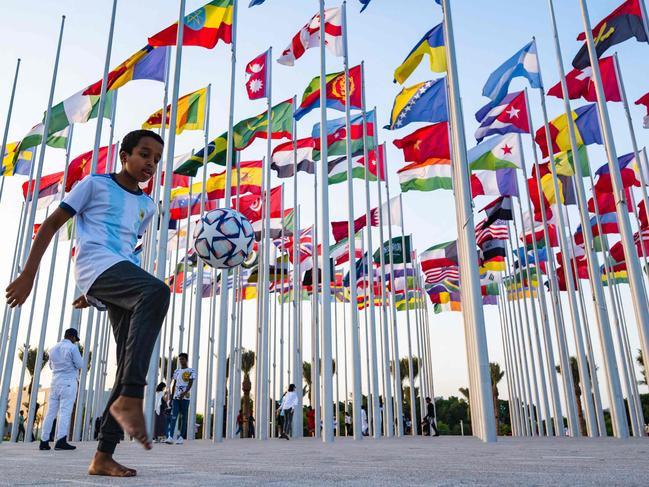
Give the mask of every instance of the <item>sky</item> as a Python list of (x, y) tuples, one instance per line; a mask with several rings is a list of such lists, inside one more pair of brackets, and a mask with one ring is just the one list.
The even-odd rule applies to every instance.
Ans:
[[(61, 14), (67, 17), (54, 99), (55, 104), (101, 78), (105, 57), (111, 2), (62, 1), (37, 3), (6, 0), (0, 3), (0, 16), (8, 20), (0, 33), (0, 64), (5, 67), (0, 73), (0, 131), (4, 129), (16, 59), (22, 59), (8, 141), (19, 140), (39, 120), (46, 109)], [(473, 114), (488, 101), (480, 93), (490, 73), (535, 36), (546, 90), (559, 80), (547, 2), (542, 0), (452, 1), (452, 5), (460, 86), (468, 148), (476, 144), (472, 136), (477, 126)], [(359, 14), (360, 2), (348, 0), (348, 20), (350, 67), (365, 61), (367, 106), (377, 106), (379, 126), (387, 124), (394, 97), (402, 88), (392, 82), (393, 71), (426, 31), (441, 21), (441, 9), (431, 0), (373, 1), (364, 13)], [(245, 64), (272, 45), (275, 58), (317, 10), (317, 0), (267, 0), (264, 5), (249, 9), (243, 0), (239, 8), (235, 108), (235, 121), (264, 112), (265, 101), (248, 101), (244, 87)], [(221, 43), (212, 50), (188, 46), (183, 51), (180, 91), (182, 95), (211, 83), (210, 140), (226, 130), (229, 95), (230, 49)], [(458, 395), (457, 389), (468, 384), (463, 326), (460, 312), (434, 315), (429, 307), (436, 396)], [(409, 192), (404, 194), (405, 233), (411, 233), (418, 253), (433, 245), (456, 238), (453, 194), (449, 191)], [(165, 28), (177, 19), (177, 0), (129, 2), (118, 2), (111, 68), (145, 45), (147, 37)], [(134, 81), (119, 90), (115, 130), (115, 138), (121, 138), (162, 106), (163, 84), (152, 81)], [(273, 102), (301, 95), (311, 79), (320, 73), (318, 49), (311, 49), (292, 68), (273, 63)], [(0, 206), (5, 237), (0, 242), (0, 275), (8, 281), (19, 215), (23, 177), (7, 178)], [(648, 46), (631, 39), (608, 52), (618, 51), (629, 100), (634, 101), (648, 90), (645, 74), (649, 65)], [(554, 2), (566, 71), (579, 46), (575, 38), (583, 29), (578, 0)], [(70, 293), (62, 304), (65, 266), (69, 247), (63, 243), (56, 257), (56, 277), (45, 347), (54, 345), (62, 305), (69, 311)], [(379, 140), (387, 142), (387, 167), (391, 195), (399, 193), (396, 170), (404, 165), (402, 155), (390, 142), (410, 133), (423, 124), (412, 124), (398, 131), (379, 130)], [(504, 364), (497, 307), (484, 307), (490, 360)], [(45, 281), (37, 293), (34, 320), (29, 319), (29, 300), (23, 314), (18, 343), (24, 343), (33, 320), (30, 343), (35, 344), (43, 315)], [(631, 144), (621, 104), (608, 104), (618, 153), (630, 152)], [(95, 127), (94, 122), (75, 126), (71, 157), (92, 149)], [(303, 224), (312, 222), (312, 178), (299, 174), (298, 189)], [(330, 188), (330, 220), (347, 220), (346, 185)], [(202, 132), (185, 132), (176, 138), (176, 155), (203, 146)], [(613, 10), (620, 0), (598, 0), (589, 4), (593, 24)], [(44, 174), (62, 170), (65, 159), (63, 150), (47, 149)], [(627, 289), (622, 290), (632, 348), (640, 346)], [(254, 348), (254, 307), (246, 308), (244, 346)], [(642, 129), (643, 108), (630, 107), (640, 147), (646, 144), (647, 131)], [(426, 60), (407, 81), (406, 86), (441, 76), (428, 70)], [(298, 137), (307, 136), (321, 115), (316, 110), (298, 123)], [(265, 141), (257, 141), (241, 155), (246, 160), (260, 159), (266, 153)], [(355, 216), (365, 214), (363, 183), (354, 182)], [(539, 128), (541, 119), (538, 90), (530, 90), (533, 124)], [(593, 169), (606, 162), (602, 146), (589, 146), (589, 155)], [(590, 305), (588, 315), (596, 360), (601, 364), (597, 329)], [(563, 108), (559, 99), (547, 98), (549, 117), (559, 116)], [(342, 70), (342, 58), (327, 57), (327, 72)], [(528, 170), (531, 166), (530, 136), (522, 135)], [(399, 314), (400, 344), (405, 344), (405, 315)], [(278, 180), (273, 172), (273, 184), (287, 183), (287, 206), (291, 201), (290, 180)], [(204, 0), (187, 0), (187, 13), (201, 6)], [(523, 89), (527, 82), (521, 78), (512, 83), (510, 91)], [(41, 274), (46, 277), (49, 267), (49, 253), (44, 257)], [(482, 208), (491, 198), (476, 198), (475, 209)], [(329, 120), (345, 114), (329, 110)], [(377, 205), (375, 189), (371, 189), (372, 207)], [(200, 343), (206, 344), (206, 319)], [(506, 381), (501, 382), (501, 396), (506, 397)], [(107, 123), (101, 144), (108, 144)], [(327, 8), (339, 5), (339, 1), (327, 1)], [(201, 347), (201, 360), (204, 367), (206, 351)], [(374, 244), (378, 246), (378, 231), (373, 231)], [(305, 358), (309, 355), (309, 342), (305, 340)], [(575, 209), (570, 210), (572, 221), (577, 222)], [(572, 334), (569, 330), (570, 349), (574, 350)], [(44, 218), (44, 211), (37, 216), (37, 222)], [(574, 101), (573, 108), (584, 102)]]

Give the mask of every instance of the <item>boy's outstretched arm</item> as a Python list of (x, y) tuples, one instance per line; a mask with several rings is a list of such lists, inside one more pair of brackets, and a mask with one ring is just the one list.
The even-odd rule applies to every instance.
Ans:
[(57, 208), (42, 224), (37, 233), (33, 243), (26, 263), (24, 268), (20, 274), (6, 289), (6, 296), (7, 302), (12, 308), (23, 304), (26, 300), (32, 290), (34, 279), (43, 255), (50, 244), (52, 238), (56, 233), (71, 217), (69, 212), (61, 208)]

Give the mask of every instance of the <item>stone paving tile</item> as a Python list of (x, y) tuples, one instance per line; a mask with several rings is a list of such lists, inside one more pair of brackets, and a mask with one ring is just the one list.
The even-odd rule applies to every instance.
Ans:
[(469, 437), (418, 438), (409, 438), (354, 441), (349, 439), (338, 440), (333, 444), (324, 444), (313, 439), (256, 441), (252, 440), (235, 440), (216, 445), (205, 441), (188, 442), (183, 445), (155, 445), (153, 451), (147, 452), (134, 443), (123, 443), (118, 447), (117, 460), (138, 470), (138, 477), (130, 479), (113, 479), (87, 476), (86, 469), (95, 447), (94, 443), (82, 443), (75, 452), (38, 452), (36, 444), (1, 444), (0, 449), (0, 486), (69, 486), (73, 485), (176, 486), (195, 487), (216, 485), (221, 486), (293, 485), (297, 486), (340, 485), (345, 487), (410, 485), (417, 486), (469, 486), (480, 485), (517, 486), (578, 486), (649, 485), (649, 438), (618, 440), (608, 438), (594, 439), (546, 438), (526, 439), (502, 438), (495, 444), (486, 444)]

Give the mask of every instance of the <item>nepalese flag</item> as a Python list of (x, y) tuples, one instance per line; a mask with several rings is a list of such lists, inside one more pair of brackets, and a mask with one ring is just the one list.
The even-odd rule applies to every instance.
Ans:
[[(326, 107), (345, 112), (346, 102), (345, 71), (325, 75), (326, 85)], [(314, 109), (320, 108), (320, 76), (316, 76), (308, 85), (302, 97), (301, 103), (294, 113), (294, 119), (299, 120)], [(362, 70), (360, 65), (349, 68), (349, 94), (350, 108), (362, 109)]]
[[(62, 189), (63, 172), (58, 172), (53, 174), (42, 176), (39, 183), (38, 191), (37, 209), (44, 209), (56, 200)], [(35, 188), (35, 181), (33, 180), (23, 182), (22, 188), (25, 201), (32, 201)]]
[[(593, 238), (602, 234), (615, 234), (619, 233), (616, 213), (606, 213), (599, 216), (599, 226), (597, 216), (593, 216), (590, 220), (591, 231)], [(577, 245), (582, 245), (584, 242), (584, 236), (582, 230), (581, 223), (577, 228), (574, 236), (574, 240)], [(600, 225), (601, 227), (601, 234), (600, 233)]]
[(286, 178), (294, 176), (295, 169), (294, 165), (297, 165), (297, 170), (311, 174), (315, 174), (315, 163), (313, 160), (313, 153), (315, 149), (315, 140), (310, 137), (296, 140), (295, 145), (292, 141), (280, 144), (273, 150), (272, 155), (271, 169), (276, 170), (278, 178)]
[(475, 136), (478, 142), (491, 135), (513, 133), (530, 133), (526, 99), (526, 93), (523, 91), (508, 94), (497, 104), (490, 102), (478, 111), (475, 116), (480, 125), (476, 131)]
[[(317, 14), (312, 17), (309, 23), (302, 27), (300, 31), (292, 38), (291, 43), (282, 53), (277, 62), (287, 66), (293, 66), (296, 60), (300, 58), (306, 50), (320, 45), (320, 16)], [(338, 7), (336, 8), (325, 9), (325, 23), (324, 27), (325, 37), (325, 46), (332, 54), (338, 57), (343, 57), (343, 46), (342, 11)]]
[(448, 122), (444, 122), (436, 124), (430, 125), (421, 128), (409, 135), (401, 139), (396, 139), (392, 142), (396, 147), (403, 150), (404, 154), (404, 158), (406, 162), (418, 162), (422, 163), (432, 158), (450, 159), (449, 137)]
[[(648, 40), (644, 22), (640, 0), (627, 0), (610, 14), (599, 22), (592, 31), (597, 57), (601, 56), (606, 50), (612, 46), (634, 37), (640, 42), (647, 42)], [(575, 68), (582, 69), (590, 65), (590, 60), (587, 46), (585, 42), (571, 63)], [(586, 41), (586, 35), (582, 31), (577, 38), (578, 41)]]
[(432, 246), (420, 255), (419, 260), (424, 273), (430, 269), (441, 267), (458, 266), (458, 262), (457, 241), (451, 241)]
[[(582, 69), (574, 69), (566, 74), (566, 81), (569, 99), (576, 99), (583, 98), (587, 101), (592, 102), (597, 102), (597, 96), (595, 90), (595, 84), (592, 78), (592, 67), (588, 66)], [(621, 102), (621, 97), (614, 59), (612, 56), (603, 58), (599, 60), (599, 65), (606, 101)], [(547, 95), (559, 98), (563, 98), (563, 92), (560, 81), (548, 90)]]
[[(347, 151), (346, 137), (347, 135), (346, 120), (345, 117), (328, 121), (326, 126), (327, 134), (328, 156), (339, 156), (346, 155)], [(359, 114), (351, 118), (350, 123), (350, 128), (352, 144), (351, 151), (353, 156), (361, 155), (363, 150), (363, 136), (364, 130), (363, 115)], [(365, 145), (370, 151), (374, 146), (374, 133), (376, 121), (375, 109), (365, 114)], [(316, 123), (312, 130), (312, 137), (315, 141), (315, 145), (314, 160), (320, 160), (320, 151), (321, 145), (320, 130), (320, 123)]]
[(442, 282), (447, 279), (454, 280), (459, 280), (460, 276), (459, 267), (457, 266), (449, 266), (447, 267), (432, 268), (424, 271), (425, 279), (425, 284), (437, 284)]
[[(73, 159), (68, 166), (68, 174), (66, 184), (66, 192), (69, 192), (75, 184), (90, 174), (93, 151), (89, 151)], [(112, 172), (113, 165), (117, 152), (117, 144), (114, 144), (109, 150), (108, 146), (100, 147), (97, 159), (96, 174), (100, 174)]]
[(508, 91), (509, 86), (512, 80), (517, 77), (524, 77), (528, 79), (532, 88), (540, 88), (542, 84), (539, 71), (539, 66), (535, 41), (533, 40), (525, 46), (499, 67), (490, 75), (483, 89), (482, 95), (491, 99), (494, 103), (498, 103), (504, 98)]
[(641, 105), (645, 107), (646, 109), (646, 114), (643, 119), (643, 126), (646, 130), (647, 129), (649, 128), (649, 93), (647, 93), (641, 97), (637, 100), (635, 102), (636, 105)]
[[(213, 49), (220, 39), (229, 45), (232, 41), (232, 32), (234, 0), (212, 0), (211, 2), (185, 16), (183, 23), (183, 37), (182, 42), (183, 46), (195, 46)], [(148, 44), (152, 46), (176, 46), (178, 31), (178, 22), (175, 23), (163, 30), (148, 39)]]
[[(603, 144), (602, 137), (599, 125), (598, 113), (596, 104), (588, 104), (575, 109), (572, 113), (572, 119), (575, 121), (577, 145)], [(552, 142), (552, 148), (554, 155), (564, 151), (571, 150), (568, 127), (567, 114), (563, 114), (550, 121), (550, 138)], [(543, 157), (548, 157), (548, 144), (545, 131), (545, 127), (541, 127), (536, 131), (535, 140), (541, 149)]]
[(390, 124), (383, 127), (389, 130), (399, 129), (413, 122), (427, 122), (431, 123), (444, 122), (448, 121), (446, 77), (431, 81), (426, 81), (403, 89), (396, 97), (393, 105)]
[[(165, 82), (165, 74), (166, 60), (169, 52), (167, 47), (159, 48), (148, 45), (138, 51), (123, 62), (119, 66), (108, 73), (106, 91), (119, 89), (131, 80), (151, 80)], [(82, 95), (100, 95), (102, 87), (102, 81), (101, 79), (84, 90)]]
[(427, 32), (406, 57), (399, 67), (397, 67), (394, 73), (394, 82), (404, 83), (421, 62), (424, 56), (429, 56), (430, 70), (434, 72), (444, 72), (447, 70), (446, 61), (446, 53), (443, 24), (440, 23)]
[(252, 100), (268, 97), (268, 87), (267, 78), (269, 55), (269, 49), (267, 51), (261, 54), (247, 64), (245, 70), (247, 76), (246, 87), (248, 98)]

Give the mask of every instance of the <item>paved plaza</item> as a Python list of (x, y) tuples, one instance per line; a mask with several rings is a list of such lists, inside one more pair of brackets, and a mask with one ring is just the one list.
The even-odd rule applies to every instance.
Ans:
[(0, 486), (51, 485), (201, 486), (214, 485), (342, 485), (357, 486), (434, 485), (446, 486), (465, 485), (564, 485), (577, 486), (649, 485), (649, 439), (614, 440), (609, 438), (597, 439), (526, 439), (504, 438), (489, 446), (469, 437), (417, 438), (356, 441), (342, 439), (330, 446), (312, 439), (259, 441), (251, 440), (235, 440), (216, 445), (203, 441), (189, 442), (183, 445), (157, 445), (148, 453), (132, 442), (120, 445), (116, 459), (138, 470), (138, 477), (129, 479), (112, 479), (87, 476), (85, 471), (94, 450), (94, 443), (85, 443), (75, 452), (38, 452), (35, 444), (0, 445)]

